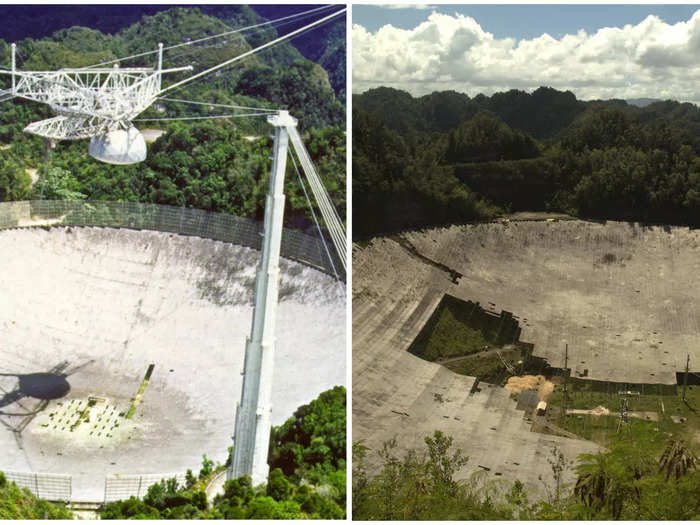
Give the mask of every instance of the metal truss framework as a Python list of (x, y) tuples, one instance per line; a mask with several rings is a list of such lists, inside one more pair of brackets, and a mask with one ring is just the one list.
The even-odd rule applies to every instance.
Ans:
[(60, 115), (59, 116), (44, 120), (31, 123), (23, 129), (26, 132), (54, 140), (69, 139), (75, 140), (89, 138), (105, 132), (108, 127), (108, 121), (94, 117), (71, 117)]
[(12, 88), (4, 95), (15, 96), (49, 105), (59, 116), (30, 124), (24, 131), (55, 140), (74, 140), (87, 138), (119, 129), (128, 129), (131, 125), (130, 121), (152, 104), (160, 93), (162, 74), (190, 70), (191, 66), (167, 69), (162, 69), (162, 44), (159, 44), (158, 68), (148, 68), (91, 68), (62, 69), (55, 71), (18, 71), (15, 62), (16, 45), (12, 43), (12, 70), (3, 72), (12, 76)]

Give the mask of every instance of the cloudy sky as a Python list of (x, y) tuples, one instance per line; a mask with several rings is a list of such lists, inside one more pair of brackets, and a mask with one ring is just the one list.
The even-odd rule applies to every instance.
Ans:
[(514, 88), (531, 91), (542, 85), (573, 91), (579, 99), (612, 98), (668, 98), (700, 104), (700, 5), (655, 6), (651, 5), (441, 5), (414, 5), (408, 6), (353, 6), (353, 92), (358, 93), (380, 85), (396, 87), (420, 95), (439, 90), (456, 90), (473, 96), (479, 93), (489, 94)]

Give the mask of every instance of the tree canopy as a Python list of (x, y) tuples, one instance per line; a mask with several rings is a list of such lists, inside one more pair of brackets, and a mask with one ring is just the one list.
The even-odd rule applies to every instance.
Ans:
[(562, 212), (583, 218), (627, 220), (700, 226), (700, 107), (671, 101), (659, 102), (640, 108), (619, 100), (581, 102), (571, 93), (542, 87), (531, 94), (516, 90), (473, 98), (449, 91), (414, 98), (407, 93), (389, 88), (377, 88), (353, 97), (353, 182), (355, 209), (354, 231), (357, 239), (398, 230), (487, 219), (514, 211)]
[(41, 519), (72, 519), (72, 513), (64, 507), (60, 505), (55, 505), (33, 496), (29, 490), (19, 488), (15, 483), (8, 481), (4, 474), (0, 471), (0, 520)]
[(373, 453), (359, 441), (353, 445), (353, 519), (360, 520), (599, 520), (697, 520), (700, 516), (700, 473), (695, 456), (686, 443), (647, 430), (622, 434), (607, 449), (595, 454), (583, 454), (574, 468), (576, 483), (572, 486), (561, 485), (561, 472), (567, 467), (562, 455), (555, 450), (550, 459), (553, 478), (541, 480), (548, 488), (548, 497), (531, 499), (523, 483), (517, 480), (509, 487), (492, 486), (474, 477), (457, 481), (456, 475), (468, 461), (461, 451), (454, 449), (451, 438), (438, 431), (425, 438), (425, 451), (409, 451), (402, 458), (395, 455), (396, 440), (387, 443), (377, 452), (381, 460), (380, 470), (371, 475), (366, 466), (367, 455)]
[[(48, 106), (19, 99), (0, 103), (0, 200), (55, 198), (136, 201), (198, 208), (261, 219), (268, 182), (272, 142), (269, 138), (269, 126), (260, 118), (212, 120), (163, 123), (135, 123), (141, 127), (154, 126), (165, 133), (149, 146), (146, 162), (128, 166), (105, 165), (87, 155), (87, 140), (58, 142), (52, 150), (41, 138), (22, 132), (27, 123), (53, 116)], [(299, 120), (299, 128), (308, 151), (341, 216), (345, 218), (345, 107), (334, 95), (327, 72), (287, 43), (254, 56), (233, 68), (178, 90), (176, 98), (270, 108), (287, 108)], [(262, 20), (245, 5), (211, 10), (222, 18), (218, 19), (197, 8), (173, 8), (156, 13), (111, 34), (77, 26), (59, 30), (50, 37), (20, 41), (20, 68), (53, 69), (66, 66), (82, 66), (154, 48), (159, 40), (171, 45)], [(267, 28), (262, 36), (256, 33), (214, 46), (193, 46), (171, 60), (180, 65), (195, 63), (199, 70), (220, 62), (276, 36), (275, 29)], [(286, 184), (286, 225), (302, 229), (311, 228), (311, 213), (293, 164), (289, 161)], [(144, 118), (183, 116), (211, 116), (213, 108), (160, 100), (140, 116)], [(9, 47), (0, 39), (0, 62), (9, 60)], [(337, 32), (325, 31), (319, 39), (337, 39)], [(38, 179), (33, 186), (28, 173), (36, 169)], [(147, 66), (152, 57), (135, 58)]]

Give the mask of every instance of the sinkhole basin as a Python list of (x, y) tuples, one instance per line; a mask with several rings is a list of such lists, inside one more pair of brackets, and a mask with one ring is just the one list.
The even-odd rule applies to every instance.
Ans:
[[(555, 446), (572, 462), (579, 453), (596, 451), (594, 443), (532, 432), (506, 389), (481, 383), (478, 392), (471, 392), (476, 378), (455, 374), (443, 366), (423, 360), (407, 351), (446, 293), (463, 300), (477, 301), (488, 310), (512, 312), (520, 320), (520, 340), (534, 344), (534, 355), (544, 358), (552, 367), (564, 367), (564, 346), (568, 344), (571, 374), (604, 381), (676, 384), (676, 373), (684, 370), (688, 353), (692, 363), (700, 364), (700, 231), (677, 227), (647, 226), (619, 222), (521, 221), (454, 226), (373, 239), (367, 244), (353, 246), (353, 440), (363, 439), (371, 449), (396, 436), (400, 449), (423, 449), (423, 438), (438, 429), (450, 434), (470, 460), (459, 476), (482, 472), (491, 479), (524, 480), (533, 494), (544, 490), (538, 476), (552, 483), (551, 468), (547, 460)], [(573, 480), (571, 468), (564, 479)]]
[[(0, 446), (0, 470), (71, 474), (74, 501), (98, 501), (104, 497), (104, 476), (182, 473), (188, 468), (198, 471), (203, 455), (223, 463), (233, 434), (235, 411), (241, 392), (245, 342), (251, 327), (254, 278), (260, 251), (205, 239), (158, 232), (100, 228), (13, 229), (0, 231), (0, 251), (3, 255), (3, 270), (0, 274)], [(272, 403), (272, 424), (282, 424), (298, 407), (332, 386), (345, 384), (345, 286), (315, 269), (283, 259), (280, 264), (281, 276)], [(139, 396), (149, 365), (155, 366)], [(141, 403), (130, 411), (134, 397)]]

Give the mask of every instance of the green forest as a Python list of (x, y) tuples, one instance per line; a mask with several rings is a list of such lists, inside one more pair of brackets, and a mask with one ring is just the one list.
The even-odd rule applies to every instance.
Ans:
[[(199, 474), (188, 471), (183, 485), (175, 478), (163, 480), (151, 486), (143, 498), (132, 498), (106, 504), (98, 512), (100, 519), (343, 519), (346, 514), (346, 388), (339, 386), (322, 393), (307, 405), (300, 406), (285, 423), (271, 430), (269, 458), (270, 472), (266, 486), (253, 487), (249, 476), (225, 481), (223, 493), (208, 501), (205, 489), (213, 477), (225, 469), (227, 465), (216, 465), (204, 455)], [(0, 472), (0, 519), (69, 519), (73, 517), (69, 509), (36, 498), (26, 489), (20, 489)]]
[[(439, 431), (425, 438), (425, 449), (398, 455), (395, 440), (385, 443), (380, 451), (371, 451), (361, 441), (353, 444), (353, 518), (357, 520), (666, 520), (700, 520), (700, 475), (697, 458), (684, 441), (675, 439), (646, 427), (633, 427), (620, 433), (618, 438), (597, 454), (583, 454), (575, 467), (569, 466), (561, 452), (555, 449), (546, 460), (551, 468), (551, 478), (541, 480), (546, 497), (532, 497), (520, 480), (512, 483), (488, 481), (476, 475), (466, 479), (457, 480), (457, 473), (469, 462), (469, 458), (453, 445), (453, 438)], [(367, 463), (370, 454), (379, 454), (380, 468), (376, 475), (370, 475)], [(565, 472), (573, 468), (574, 483), (565, 483)]]
[(543, 87), (530, 94), (517, 90), (473, 97), (450, 91), (415, 98), (403, 91), (382, 87), (353, 96), (353, 229), (356, 240), (402, 230), (488, 219), (518, 211), (558, 212), (589, 219), (609, 219), (700, 226), (700, 109), (696, 105), (671, 101), (656, 102), (640, 109), (621, 100), (579, 102), (572, 93)]
[[(53, 149), (41, 138), (22, 132), (29, 123), (54, 116), (48, 106), (20, 99), (0, 102), (0, 197), (2, 201), (28, 199), (90, 199), (146, 202), (204, 209), (261, 219), (267, 187), (272, 143), (270, 126), (261, 118), (235, 118), (210, 120), (135, 122), (138, 128), (166, 131), (149, 146), (147, 160), (137, 165), (118, 166), (101, 163), (87, 155), (88, 140), (58, 142)], [(330, 79), (345, 75), (345, 63), (338, 59), (339, 48), (344, 49), (344, 34), (331, 27), (319, 36), (318, 57), (332, 72), (305, 58), (293, 45), (285, 42), (248, 58), (234, 66), (170, 93), (173, 98), (221, 104), (286, 109), (299, 121), (299, 132), (342, 218), (346, 217), (345, 122), (344, 89), (335, 92)], [(80, 26), (59, 30), (49, 37), (17, 41), (18, 69), (51, 70), (63, 67), (81, 67), (157, 48), (157, 42), (172, 45), (257, 23), (264, 20), (247, 6), (229, 6), (213, 11), (222, 18), (211, 16), (196, 8), (175, 8), (144, 17), (138, 22), (111, 35)], [(276, 30), (268, 26), (260, 31), (240, 34), (221, 43), (220, 39), (164, 53), (165, 67), (195, 65), (195, 73), (253, 48), (277, 36)], [(289, 161), (286, 182), (287, 206), (286, 225), (303, 229), (311, 226), (308, 204), (293, 164)], [(221, 115), (231, 110), (160, 100), (138, 117), (143, 119)], [(0, 64), (9, 64), (10, 44), (0, 39)], [(129, 60), (128, 66), (153, 66), (154, 55)], [(191, 73), (168, 74), (163, 85), (184, 78)]]

